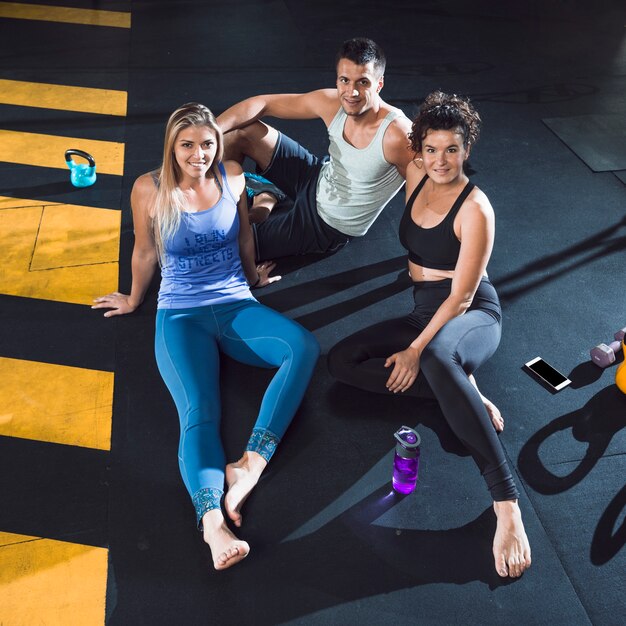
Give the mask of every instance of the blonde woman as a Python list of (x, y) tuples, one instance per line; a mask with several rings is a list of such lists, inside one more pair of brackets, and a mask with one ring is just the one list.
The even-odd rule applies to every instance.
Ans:
[[(155, 350), (158, 368), (177, 406), (180, 422), (179, 467), (196, 511), (197, 522), (211, 550), (215, 569), (226, 569), (246, 557), (250, 549), (248, 543), (237, 538), (228, 527), (221, 506), (236, 527), (242, 526), (240, 507), (260, 477), (301, 402), (319, 354), (319, 346), (313, 335), (295, 322), (260, 304), (251, 294), (250, 287), (261, 287), (278, 279), (269, 277), (273, 263), (255, 265), (252, 235), (248, 221), (244, 176), (237, 162), (221, 162), (224, 139), (212, 113), (201, 104), (189, 103), (176, 110), (167, 122), (162, 168), (137, 178), (131, 196), (135, 234), (132, 262), (132, 286), (130, 294), (113, 293), (96, 299), (94, 308), (107, 308), (106, 317), (131, 313), (141, 304), (157, 266), (161, 264), (161, 281), (157, 308)], [(265, 393), (247, 447), (239, 461), (226, 465), (220, 430), (219, 351), (243, 363), (264, 368), (278, 368)]]

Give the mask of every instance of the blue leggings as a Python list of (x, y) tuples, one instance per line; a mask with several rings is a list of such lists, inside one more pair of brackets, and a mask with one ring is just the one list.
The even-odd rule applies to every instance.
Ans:
[[(252, 299), (242, 301), (183, 309), (158, 309), (156, 319), (155, 352), (159, 370), (176, 404), (180, 422), (179, 464), (182, 478), (195, 506), (198, 524), (206, 511), (219, 507), (224, 490), (225, 455), (220, 436), (219, 351), (240, 362), (262, 368), (278, 368), (263, 397), (258, 416), (246, 449), (260, 454), (268, 461), (288, 427), (303, 397), (319, 355), (319, 346), (314, 336), (300, 325)], [(246, 385), (242, 380), (242, 392)]]
[[(420, 359), (420, 371), (415, 382), (404, 394), (412, 397), (434, 398), (438, 401), (444, 416), (453, 431), (473, 456), (495, 501), (516, 499), (518, 495), (502, 446), (479, 394), (468, 377), (495, 352), (501, 336), (501, 319), (499, 302), (494, 288), (487, 279), (482, 279), (470, 308), (466, 313), (451, 320), (437, 333), (424, 350)], [(384, 362), (391, 354), (406, 349), (423, 329), (450, 292), (451, 281), (447, 279), (434, 282), (416, 283), (414, 289), (415, 308), (409, 316), (385, 321), (365, 329), (345, 339), (332, 348), (328, 356), (328, 364), (331, 374), (340, 381), (359, 388), (380, 393), (391, 393), (384, 386), (392, 371), (384, 367)]]

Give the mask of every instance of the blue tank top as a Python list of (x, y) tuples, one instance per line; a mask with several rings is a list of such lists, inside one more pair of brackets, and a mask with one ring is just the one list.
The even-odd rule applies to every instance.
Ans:
[(244, 274), (239, 254), (238, 237), (240, 224), (237, 209), (237, 201), (229, 187), (224, 167), (222, 163), (218, 164), (223, 186), (221, 198), (213, 207), (196, 213), (183, 213), (179, 228), (172, 238), (164, 242), (165, 259), (161, 271), (162, 278), (159, 291), (157, 308), (164, 309), (188, 308), (236, 301), (253, 298)]

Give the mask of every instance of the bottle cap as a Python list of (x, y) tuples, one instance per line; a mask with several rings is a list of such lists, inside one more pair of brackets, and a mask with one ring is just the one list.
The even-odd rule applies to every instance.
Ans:
[(419, 434), (413, 429), (407, 426), (403, 426), (393, 435), (397, 441), (395, 453), (402, 458), (415, 458), (418, 453), (421, 440)]

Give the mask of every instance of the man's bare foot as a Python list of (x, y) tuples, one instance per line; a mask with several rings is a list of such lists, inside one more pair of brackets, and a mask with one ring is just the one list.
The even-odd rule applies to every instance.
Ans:
[(502, 577), (519, 577), (531, 564), (531, 550), (521, 517), (521, 512), (516, 499), (511, 501), (494, 502), (494, 508), (497, 518), (497, 525), (493, 543), (493, 552), (496, 571)]
[(252, 207), (250, 207), (248, 212), (249, 222), (258, 224), (264, 222), (269, 216), (272, 210), (277, 203), (277, 198), (272, 194), (267, 192), (263, 192), (253, 197)]
[(216, 570), (220, 570), (228, 568), (237, 563), (246, 557), (250, 551), (249, 543), (239, 539), (227, 528), (221, 509), (213, 509), (204, 514), (202, 519), (204, 540), (210, 547), (213, 559), (214, 566)]
[(476, 381), (473, 375), (469, 375), (469, 379), (476, 389), (487, 411), (496, 432), (502, 432), (504, 428), (504, 420), (497, 406), (482, 394), (479, 389)]
[(258, 453), (246, 451), (240, 460), (234, 463), (227, 464), (225, 470), (226, 482), (228, 486), (224, 501), (224, 505), (228, 516), (233, 522), (235, 526), (240, 527), (242, 523), (241, 508), (246, 499), (259, 480), (261, 474), (268, 462)]

